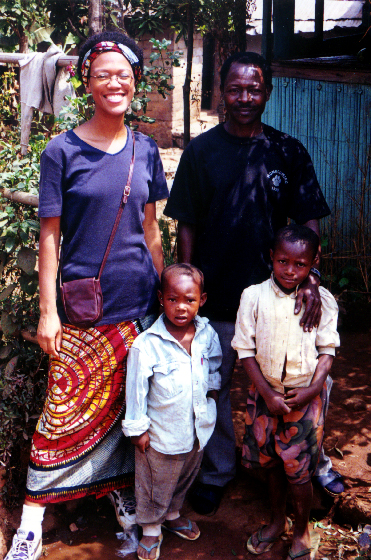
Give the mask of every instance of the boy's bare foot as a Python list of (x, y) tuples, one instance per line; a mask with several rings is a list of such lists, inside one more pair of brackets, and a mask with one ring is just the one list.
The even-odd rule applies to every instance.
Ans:
[(160, 555), (160, 549), (163, 538), (161, 534), (159, 537), (153, 536), (143, 536), (138, 546), (137, 550), (138, 560), (157, 560)]
[(171, 532), (176, 534), (180, 537), (187, 540), (194, 540), (198, 539), (200, 535), (200, 531), (197, 524), (188, 519), (184, 517), (180, 517), (173, 520), (167, 520), (163, 522), (162, 527)]
[(271, 549), (274, 543), (287, 531), (291, 528), (292, 524), (290, 518), (284, 518), (284, 520), (261, 527), (259, 530), (252, 534), (247, 543), (247, 550), (251, 553), (257, 555), (261, 554)]

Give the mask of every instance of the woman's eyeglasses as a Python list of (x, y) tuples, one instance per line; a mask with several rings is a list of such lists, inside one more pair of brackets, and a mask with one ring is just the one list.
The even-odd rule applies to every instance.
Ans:
[(112, 81), (111, 80), (115, 79), (121, 84), (129, 84), (133, 81), (133, 76), (125, 73), (121, 73), (116, 75), (115, 74), (111, 75), (112, 74), (102, 72), (97, 75), (90, 75), (90, 78), (95, 78), (98, 82), (100, 84), (104, 85), (108, 84)]

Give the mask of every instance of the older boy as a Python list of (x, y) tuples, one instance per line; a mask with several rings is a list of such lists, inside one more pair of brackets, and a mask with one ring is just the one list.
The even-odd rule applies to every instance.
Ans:
[(237, 315), (236, 330), (232, 345), (237, 351), (240, 359), (253, 384), (248, 393), (245, 432), (243, 450), (243, 463), (247, 468), (268, 467), (268, 479), (272, 509), (270, 523), (252, 535), (248, 540), (247, 549), (253, 554), (261, 554), (269, 550), (287, 528), (285, 510), (287, 480), (292, 493), (295, 522), (292, 545), (289, 554), (289, 559), (308, 560), (312, 558), (308, 523), (312, 496), (311, 478), (315, 471), (323, 439), (324, 417), (327, 394), (325, 382), (330, 370), (339, 338), (336, 328), (338, 309), (333, 296), (325, 289), (320, 287), (322, 314), (319, 325), (310, 332), (304, 332), (300, 325), (301, 314), (294, 315), (295, 299), (298, 288), (307, 277), (317, 258), (319, 238), (312, 230), (304, 226), (290, 225), (278, 231), (271, 254), (273, 273), (269, 280), (244, 290)]
[(126, 396), (127, 408), (123, 428), (125, 435), (130, 436), (136, 447), (135, 464), (135, 484), (137, 504), (137, 523), (143, 527), (143, 537), (138, 546), (138, 558), (143, 559), (158, 559), (162, 540), (161, 526), (187, 540), (196, 540), (201, 534), (196, 524), (180, 516), (180, 512), (186, 492), (197, 475), (203, 455), (202, 451), (215, 428), (217, 391), (220, 386), (220, 376), (218, 372), (221, 362), (221, 350), (217, 334), (208, 323), (208, 319), (199, 317), (197, 313), (206, 300), (206, 295), (203, 291), (203, 274), (193, 266), (186, 264), (176, 264), (164, 269), (161, 279), (161, 289), (158, 294), (164, 312), (151, 328), (138, 336), (130, 351), (128, 361)]

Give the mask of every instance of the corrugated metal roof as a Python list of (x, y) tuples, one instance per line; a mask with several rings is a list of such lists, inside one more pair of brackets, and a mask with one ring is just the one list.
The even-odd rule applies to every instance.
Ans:
[[(361, 24), (362, 18), (362, 7), (364, 2), (360, 0), (324, 0), (324, 31), (328, 31), (336, 27), (357, 27)], [(296, 0), (295, 7), (295, 32), (314, 32), (314, 25), (315, 0)], [(248, 22), (247, 34), (262, 34), (262, 12), (263, 0), (256, 0), (256, 8)]]

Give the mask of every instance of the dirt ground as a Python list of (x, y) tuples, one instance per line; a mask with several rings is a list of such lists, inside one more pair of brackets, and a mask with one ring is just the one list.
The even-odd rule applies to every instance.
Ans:
[[(332, 460), (335, 468), (343, 474), (346, 484), (346, 492), (339, 498), (333, 499), (316, 489), (312, 514), (314, 537), (320, 541), (317, 559), (356, 558), (358, 549), (357, 541), (360, 524), (371, 523), (371, 398), (370, 375), (371, 371), (370, 308), (364, 308), (354, 317), (346, 316), (341, 333), (341, 347), (333, 369), (334, 384), (326, 429), (325, 450)], [(269, 502), (264, 481), (253, 476), (240, 466), (235, 480), (228, 485), (220, 507), (215, 516), (207, 517), (196, 515), (186, 503), (183, 511), (199, 524), (202, 534), (196, 543), (184, 541), (173, 535), (165, 534), (160, 558), (171, 560), (181, 557), (187, 560), (208, 560), (248, 559), (253, 557), (246, 551), (245, 545), (248, 535), (269, 519)], [(43, 536), (44, 556), (51, 560), (105, 560), (119, 557), (118, 550), (121, 544), (115, 533), (121, 532), (109, 501), (105, 498), (100, 499), (88, 498), (50, 507), (45, 519)], [(244, 408), (247, 380), (241, 366), (237, 364), (234, 377), (232, 393), (238, 455), (240, 451), (243, 428)], [(280, 560), (286, 558), (290, 539), (276, 544), (271, 551), (261, 556), (262, 560)], [(19, 523), (21, 508), (5, 514), (6, 538), (8, 546), (13, 532)], [(136, 558), (135, 554), (126, 555), (127, 560)]]

